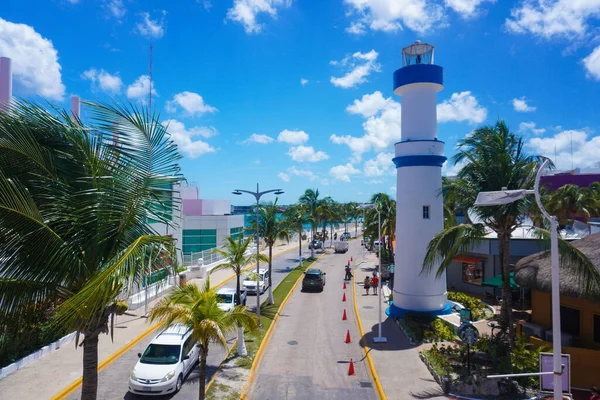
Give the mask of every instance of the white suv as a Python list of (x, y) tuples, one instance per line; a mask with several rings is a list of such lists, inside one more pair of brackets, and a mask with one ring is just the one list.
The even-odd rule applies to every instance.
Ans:
[[(259, 286), (258, 290), (260, 294), (264, 293), (270, 285), (270, 281), (269, 283), (267, 278), (268, 270), (266, 269), (259, 269)], [(251, 280), (245, 279), (243, 282), (243, 286), (247, 293), (257, 293), (257, 287), (256, 289), (257, 284), (256, 279)]]
[(163, 395), (175, 393), (180, 390), (184, 379), (198, 360), (199, 350), (191, 336), (191, 330), (182, 325), (173, 325), (157, 335), (148, 346), (144, 352), (138, 354), (139, 359), (130, 376), (129, 383), (129, 392), (140, 395)]

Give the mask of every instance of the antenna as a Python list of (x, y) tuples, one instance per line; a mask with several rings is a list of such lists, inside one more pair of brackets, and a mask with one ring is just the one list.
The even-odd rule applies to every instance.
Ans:
[(149, 53), (149, 68), (148, 73), (149, 71), (149, 82), (150, 80), (148, 98), (149, 99), (148, 110), (149, 117), (151, 115), (150, 114), (152, 106), (152, 86), (153, 82), (152, 69), (153, 48), (152, 44), (150, 44)]

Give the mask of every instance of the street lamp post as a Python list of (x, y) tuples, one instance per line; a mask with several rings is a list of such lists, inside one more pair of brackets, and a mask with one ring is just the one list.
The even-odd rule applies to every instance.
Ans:
[(381, 218), (380, 211), (376, 205), (370, 204), (363, 207), (365, 209), (373, 209), (377, 212), (378, 216), (378, 273), (379, 277), (378, 281), (378, 320), (379, 318), (378, 327), (378, 337), (372, 338), (375, 343), (387, 343), (387, 338), (382, 335), (382, 291), (381, 256)]
[[(236, 189), (232, 193), (236, 195), (240, 195), (245, 192), (254, 196), (256, 200), (256, 208), (255, 212), (256, 218), (256, 230), (255, 234), (256, 238), (256, 253), (257, 257), (256, 262), (256, 279), (257, 313), (257, 322), (259, 327), (261, 326), (260, 317), (260, 292), (259, 287), (260, 283), (259, 268), (259, 212), (259, 202), (261, 197), (265, 194), (271, 193), (273, 192), (277, 195), (285, 193), (280, 189), (275, 189), (263, 191), (261, 192), (259, 189), (259, 185), (257, 182), (257, 188), (255, 192), (252, 191)], [(269, 274), (269, 285), (271, 285), (271, 277)]]
[[(521, 199), (526, 195), (535, 195), (536, 202), (542, 214), (551, 223), (551, 243), (552, 283), (551, 291), (552, 301), (553, 362), (553, 369), (552, 373), (536, 373), (530, 375), (553, 374), (554, 399), (559, 400), (563, 399), (562, 380), (563, 366), (561, 362), (562, 351), (561, 344), (560, 301), (560, 285), (558, 239), (558, 221), (556, 217), (549, 214), (543, 206), (539, 192), (539, 184), (542, 172), (548, 164), (547, 159), (540, 167), (536, 175), (534, 190), (506, 190), (487, 192), (480, 192), (474, 205), (477, 206), (489, 206), (506, 205)], [(504, 375), (502, 376), (489, 376), (492, 377), (508, 377), (513, 375)], [(518, 374), (522, 376), (525, 374)]]

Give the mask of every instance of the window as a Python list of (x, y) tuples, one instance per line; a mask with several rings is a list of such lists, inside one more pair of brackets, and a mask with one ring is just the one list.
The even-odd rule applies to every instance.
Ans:
[(580, 336), (580, 311), (574, 308), (566, 307), (561, 305), (560, 309), (561, 331), (576, 336)]
[(195, 344), (195, 341), (193, 341), (191, 334), (185, 342), (184, 342), (182, 354), (182, 358), (189, 354), (190, 352), (193, 348)]
[(600, 315), (594, 314), (593, 317), (593, 330), (594, 328), (593, 334), (593, 338), (594, 342), (599, 343), (600, 343)]
[(430, 219), (430, 206), (428, 205), (424, 205), (423, 208), (423, 219)]
[(462, 278), (463, 282), (472, 284), (477, 285), (482, 285), (483, 280), (483, 276), (484, 266), (482, 260), (473, 264), (471, 263), (462, 263)]

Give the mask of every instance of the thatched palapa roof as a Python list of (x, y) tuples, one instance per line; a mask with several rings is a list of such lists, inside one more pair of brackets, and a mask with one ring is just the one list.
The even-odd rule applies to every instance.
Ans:
[[(523, 258), (516, 264), (514, 279), (519, 285), (535, 289), (546, 292), (551, 292), (551, 254), (549, 249)], [(575, 271), (567, 265), (560, 259), (560, 291), (561, 295), (576, 298), (583, 298), (594, 301), (600, 301), (600, 286), (595, 282), (585, 281), (579, 278)], [(600, 232), (572, 242), (571, 244), (585, 254), (600, 272)]]

